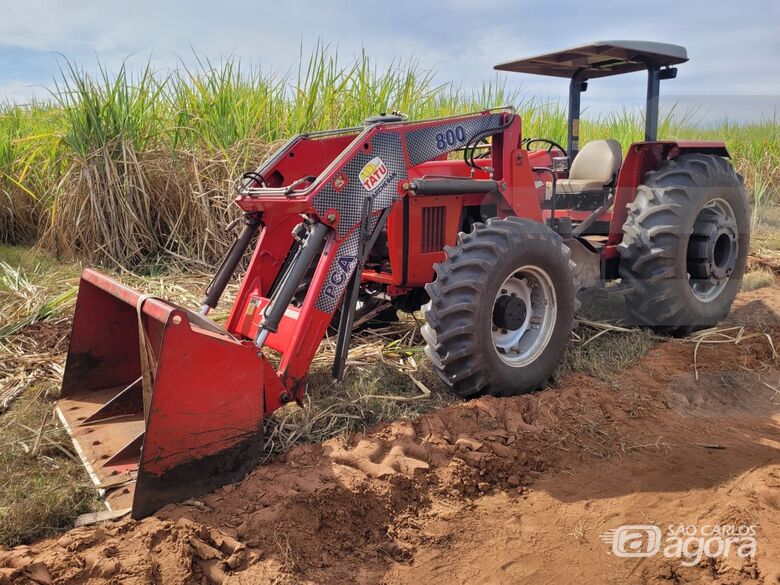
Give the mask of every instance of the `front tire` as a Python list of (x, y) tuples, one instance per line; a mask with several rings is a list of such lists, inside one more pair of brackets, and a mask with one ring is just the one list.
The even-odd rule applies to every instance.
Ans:
[(446, 247), (447, 260), (435, 266), (436, 279), (425, 287), (431, 301), (423, 308), (427, 324), (421, 330), (427, 344), (425, 351), (435, 370), (452, 392), (464, 398), (483, 393), (498, 396), (521, 394), (546, 385), (562, 356), (573, 326), (575, 306), (574, 265), (561, 237), (544, 225), (525, 219), (512, 217), (505, 219), (489, 219), (487, 224), (477, 223), (469, 234), (460, 233), (456, 247)]
[(623, 240), (619, 246), (621, 278), (633, 284), (634, 290), (627, 298), (627, 306), (636, 323), (675, 335), (684, 335), (698, 329), (714, 326), (727, 315), (741, 284), (749, 248), (750, 214), (741, 179), (727, 160), (718, 156), (702, 154), (686, 154), (663, 162), (657, 170), (648, 174), (643, 185), (638, 186), (635, 201), (628, 206), (629, 213), (623, 228)]

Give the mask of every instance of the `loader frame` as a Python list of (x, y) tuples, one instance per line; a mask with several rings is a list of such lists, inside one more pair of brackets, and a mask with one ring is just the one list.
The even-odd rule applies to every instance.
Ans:
[[(409, 235), (412, 214), (422, 214), (424, 207), (413, 201), (418, 174), (412, 170), (435, 158), (446, 165), (446, 155), (480, 136), (496, 136), (490, 160), (493, 179), (486, 170), (479, 170), (478, 178), (461, 177), (461, 198), (470, 198), (478, 205), (488, 199), (502, 205), (504, 213), (519, 213), (542, 220), (539, 204), (511, 186), (530, 182), (531, 167), (513, 162), (511, 153), (519, 148), (520, 120), (509, 108), (421, 122), (376, 123), (364, 128), (297, 136), (289, 141), (243, 184), (236, 202), (245, 213), (261, 215), (263, 230), (227, 323), (229, 333), (256, 341), (262, 337), (262, 345), (282, 354), (277, 376), (283, 389), (280, 393), (266, 393), (267, 413), (290, 401), (303, 399), (303, 382), (310, 363), (349, 285), (356, 267), (365, 263), (365, 242), (387, 227), (389, 241), (398, 230)], [(330, 229), (307, 285), (309, 292), (298, 308), (282, 302), (284, 313), (268, 327), (267, 318), (276, 296), (283, 293), (298, 243), (294, 230), (312, 230), (315, 225), (326, 225)], [(361, 279), (388, 285), (393, 296), (413, 286), (423, 286), (430, 277), (433, 264), (440, 258), (441, 247), (424, 258), (409, 255), (415, 238), (409, 237), (407, 245), (391, 251), (390, 264), (399, 267), (389, 272), (361, 271)], [(449, 230), (452, 242), (460, 226), (451, 220)], [(461, 205), (457, 199), (448, 205)]]

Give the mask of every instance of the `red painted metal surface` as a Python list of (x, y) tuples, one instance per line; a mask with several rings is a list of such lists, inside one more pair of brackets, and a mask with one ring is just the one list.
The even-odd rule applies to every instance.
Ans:
[[(405, 295), (431, 281), (434, 263), (444, 260), (443, 246), (453, 245), (465, 221), (481, 221), (490, 216), (519, 216), (542, 222), (550, 215), (541, 208), (549, 175), (533, 169), (552, 165), (549, 152), (523, 150), (520, 117), (505, 111), (500, 113), (501, 131), (493, 136), (488, 158), (476, 159), (477, 169), (438, 153), (426, 142), (411, 158), (409, 136), (435, 136), (439, 127), (459, 130), (457, 124), (479, 124), (492, 112), (297, 137), (281, 148), (262, 169), (263, 180), (254, 179), (253, 192), (240, 195), (235, 202), (243, 211), (261, 214), (262, 230), (224, 329), (202, 317), (163, 300), (148, 297), (96, 272), (86, 269), (82, 278), (58, 410), (96, 484), (107, 491), (107, 500), (113, 508), (131, 506), (135, 517), (147, 515), (165, 503), (190, 497), (239, 478), (255, 465), (261, 449), (263, 417), (293, 400), (302, 401), (307, 371), (339, 303), (338, 297), (324, 309), (317, 296), (331, 284), (340, 261), (354, 262), (344, 251), (360, 225), (359, 214), (342, 210), (337, 197), (329, 195), (327, 209), (315, 207), (315, 198), (327, 187), (338, 193), (358, 177), (352, 161), (364, 162), (374, 155), (374, 137), (398, 139), (391, 155), (403, 161), (405, 179), (389, 186), (399, 196), (390, 205), (387, 233), (389, 269), (365, 269), (361, 280), (381, 284), (389, 296)], [(304, 286), (308, 292), (298, 306), (288, 307), (277, 329), (269, 333), (263, 350), (279, 353), (276, 369), (254, 345), (272, 292), (295, 243), (292, 233), (302, 214), (333, 228)], [(627, 209), (646, 173), (668, 158), (684, 152), (699, 151), (727, 155), (723, 143), (661, 142), (632, 144), (617, 178), (615, 208), (598, 219), (611, 224), (604, 256), (616, 257)], [(403, 186), (406, 181), (431, 177), (493, 179), (498, 187), (488, 194), (420, 196)], [(589, 214), (560, 208), (555, 215), (581, 221)], [(147, 377), (142, 376), (142, 356), (146, 354), (150, 365)], [(360, 182), (368, 193), (374, 185)]]
[[(280, 177), (279, 181), (270, 182), (255, 196), (239, 196), (235, 203), (245, 211), (262, 212), (264, 228), (248, 270), (244, 277), (226, 329), (241, 338), (252, 339), (257, 333), (270, 292), (293, 242), (291, 231), (300, 220), (297, 214), (303, 213), (329, 223), (314, 207), (314, 199), (324, 186), (343, 180), (347, 163), (359, 153), (371, 153), (372, 137), (385, 128), (379, 125), (358, 136), (356, 131), (333, 136), (316, 136), (299, 138), (281, 149), (274, 165), (264, 170), (266, 176)], [(505, 112), (508, 125), (494, 140), (491, 158), (480, 160), (480, 164), (494, 168), (493, 176), (500, 181), (500, 193), (488, 196), (474, 195), (441, 198), (434, 201), (427, 197), (417, 197), (398, 188), (399, 198), (393, 207), (387, 224), (388, 241), (397, 243), (389, 248), (392, 272), (372, 275), (369, 270), (362, 278), (400, 287), (422, 287), (431, 280), (433, 264), (443, 259), (443, 251), (422, 253), (418, 228), (424, 208), (439, 205), (446, 207), (445, 245), (455, 244), (463, 206), (495, 205), (500, 215), (520, 215), (542, 220), (528, 157), (520, 156), (520, 117)], [(266, 391), (267, 411), (284, 402), (283, 397), (300, 399), (308, 366), (333, 316), (316, 308), (316, 295), (307, 295), (301, 306), (283, 317), (278, 330), (268, 335), (267, 346), (281, 353), (281, 363), (276, 373), (281, 392)], [(488, 113), (480, 113), (451, 118), (393, 125), (402, 145), (408, 179), (432, 175), (470, 177), (470, 169), (461, 161), (436, 156), (412, 166), (405, 144), (407, 134), (449, 123), (466, 122)], [(359, 226), (358, 221), (340, 236), (332, 234), (308, 283), (308, 290), (322, 291), (329, 270), (344, 243)], [(317, 177), (301, 184), (292, 197), (284, 188), (305, 177)], [(305, 152), (323, 153), (310, 163)], [(473, 178), (488, 178), (490, 173), (477, 171)], [(397, 242), (408, 242), (406, 252)], [(535, 198), (526, 197), (532, 190)], [(404, 220), (404, 205), (408, 208)]]
[[(133, 517), (144, 517), (166, 503), (200, 494), (241, 476), (253, 467), (261, 453), (265, 379), (276, 380), (269, 363), (250, 343), (239, 341), (216, 325), (195, 314), (156, 298), (142, 299), (142, 294), (92, 270), (85, 270), (81, 280), (58, 412), (95, 484), (106, 492), (107, 502), (112, 509), (132, 507)], [(141, 352), (148, 352), (150, 387), (143, 391)]]
[[(494, 178), (499, 184), (498, 191), (489, 195), (419, 196), (399, 189), (399, 200), (392, 206), (387, 225), (387, 234), (390, 271), (365, 270), (361, 279), (386, 286), (388, 294), (404, 294), (412, 288), (422, 287), (432, 279), (433, 264), (444, 259), (443, 251), (423, 251), (423, 217), (431, 207), (444, 207), (444, 226), (443, 245), (454, 245), (466, 209), (490, 209), (501, 218), (511, 215), (543, 221), (550, 215), (541, 208), (549, 175), (534, 168), (552, 166), (552, 156), (561, 152), (527, 151), (521, 147), (522, 130), (520, 117), (507, 114), (507, 127), (492, 138), (490, 157), (475, 161), (483, 170), (473, 170), (461, 161), (437, 156), (416, 165), (410, 165), (409, 154), (404, 146), (408, 180), (424, 177)], [(252, 339), (257, 335), (269, 294), (293, 242), (290, 233), (303, 213), (328, 223), (313, 207), (314, 198), (324, 185), (345, 179), (344, 165), (359, 152), (370, 152), (372, 136), (385, 128), (381, 125), (361, 135), (357, 130), (335, 135), (303, 137), (283, 148), (275, 164), (263, 172), (279, 180), (270, 181), (258, 196), (239, 196), (235, 202), (244, 210), (262, 212), (264, 229), (249, 268), (243, 280), (227, 326), (228, 331), (243, 338)], [(288, 309), (277, 331), (268, 335), (267, 346), (281, 353), (281, 363), (277, 373), (278, 391), (266, 391), (267, 411), (285, 402), (278, 393), (300, 399), (308, 365), (330, 321), (330, 315), (316, 309), (314, 299), (307, 295), (302, 306)], [(598, 220), (622, 227), (625, 216), (625, 205), (631, 200), (644, 173), (658, 165), (663, 158), (694, 149), (717, 152), (724, 148), (722, 143), (686, 142), (658, 142), (633, 144), (618, 179), (615, 212), (607, 211)], [(345, 235), (331, 237), (308, 284), (310, 290), (319, 291), (324, 285), (326, 275), (345, 240), (359, 226), (356, 222)], [(408, 133), (455, 120), (467, 120), (476, 115), (392, 125), (403, 145)], [(555, 215), (582, 222), (590, 213), (559, 208)], [(293, 197), (283, 188), (305, 177), (314, 177), (300, 184)], [(611, 254), (620, 232), (611, 233), (607, 254)]]

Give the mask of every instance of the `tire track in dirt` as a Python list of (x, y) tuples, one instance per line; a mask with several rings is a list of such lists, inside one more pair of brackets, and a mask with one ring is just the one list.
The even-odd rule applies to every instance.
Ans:
[[(659, 344), (640, 363), (604, 382), (580, 374), (568, 375), (558, 388), (526, 396), (503, 399), (485, 398), (455, 404), (409, 422), (390, 423), (367, 434), (294, 448), (282, 461), (258, 468), (243, 481), (183, 505), (167, 506), (154, 517), (137, 522), (127, 520), (73, 530), (61, 537), (0, 553), (0, 584), (11, 583), (417, 583), (617, 582), (662, 583), (776, 583), (780, 542), (771, 529), (780, 524), (780, 396), (762, 382), (780, 379), (765, 338), (752, 338), (739, 345), (702, 345), (698, 355), (699, 382), (693, 378), (692, 344), (673, 340)], [(621, 523), (702, 521), (757, 522), (759, 547), (756, 561), (736, 562), (732, 559), (686, 568), (677, 561), (650, 558), (639, 564), (611, 557), (598, 534)], [(758, 325), (780, 340), (780, 288), (743, 295), (731, 320)]]

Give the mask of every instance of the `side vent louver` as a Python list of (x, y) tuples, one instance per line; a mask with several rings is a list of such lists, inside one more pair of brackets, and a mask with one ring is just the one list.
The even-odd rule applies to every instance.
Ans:
[(441, 206), (435, 207), (426, 207), (422, 209), (422, 224), (421, 247), (421, 253), (441, 252), (445, 244), (445, 229), (446, 207)]

